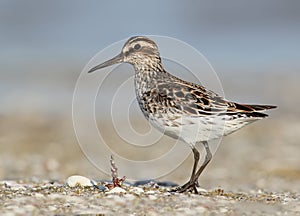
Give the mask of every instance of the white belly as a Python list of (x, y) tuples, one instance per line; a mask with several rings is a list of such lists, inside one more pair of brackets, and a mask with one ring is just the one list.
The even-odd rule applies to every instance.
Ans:
[(171, 137), (179, 139), (193, 146), (198, 142), (208, 141), (211, 140), (218, 139), (231, 133), (258, 119), (250, 118), (247, 119), (243, 118), (240, 119), (236, 118), (235, 119), (231, 116), (213, 116), (201, 117), (194, 117), (186, 116), (176, 119), (172, 121), (161, 118), (159, 119), (155, 118), (149, 118), (151, 124), (162, 132)]

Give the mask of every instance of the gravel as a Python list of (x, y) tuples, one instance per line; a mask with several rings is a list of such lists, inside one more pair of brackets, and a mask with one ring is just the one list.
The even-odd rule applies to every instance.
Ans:
[(278, 193), (262, 191), (238, 192), (233, 192), (225, 191), (220, 188), (208, 191), (201, 190), (200, 194), (195, 194), (187, 193), (181, 194), (168, 192), (168, 187), (157, 186), (141, 185), (137, 187), (129, 185), (113, 188), (104, 192), (100, 190), (95, 186), (89, 187), (83, 187), (78, 185), (74, 187), (67, 186), (64, 182), (54, 181), (0, 181), (0, 215), (70, 215), (87, 214), (110, 215), (183, 215), (197, 215), (201, 214), (208, 215), (292, 215), (300, 215), (300, 204), (299, 193), (282, 192)]

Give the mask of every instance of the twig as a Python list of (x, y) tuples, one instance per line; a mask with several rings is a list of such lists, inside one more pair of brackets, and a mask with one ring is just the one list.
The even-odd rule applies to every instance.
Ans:
[(122, 187), (123, 182), (124, 182), (126, 178), (124, 175), (122, 178), (118, 178), (118, 168), (117, 168), (112, 154), (111, 157), (110, 161), (111, 167), (111, 172), (112, 180), (112, 184), (106, 184), (106, 186), (110, 189), (116, 187)]

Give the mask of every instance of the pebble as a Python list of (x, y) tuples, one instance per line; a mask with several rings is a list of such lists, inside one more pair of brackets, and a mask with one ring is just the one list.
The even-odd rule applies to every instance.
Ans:
[(90, 187), (95, 186), (98, 184), (95, 181), (83, 176), (78, 175), (75, 175), (68, 177), (65, 183), (66, 183), (67, 186), (72, 187)]
[(164, 192), (163, 195), (166, 196), (171, 196), (173, 194), (170, 192)]
[(48, 210), (51, 211), (56, 211), (58, 209), (54, 206), (48, 206)]
[(158, 197), (154, 195), (150, 195), (147, 197), (151, 200), (156, 200), (157, 198)]
[(41, 198), (45, 196), (41, 193), (35, 193), (34, 196), (38, 198)]
[(197, 187), (198, 192), (201, 193), (201, 192), (205, 193), (209, 192), (205, 189), (200, 187)]
[(153, 184), (157, 183), (157, 181), (150, 179), (146, 180), (142, 180), (136, 181), (133, 185), (134, 187), (141, 186), (142, 184), (142, 186), (146, 185), (150, 183)]
[(26, 190), (26, 187), (22, 186), (24, 185), (19, 184), (14, 181), (8, 181), (4, 182), (5, 187), (9, 188), (14, 191), (25, 190)]
[(152, 190), (148, 190), (150, 191), (146, 191), (145, 194), (150, 195), (158, 193)]
[(127, 191), (125, 189), (118, 187), (116, 187), (112, 189), (109, 191), (105, 193), (108, 194), (120, 194), (124, 193), (124, 195)]
[(107, 187), (102, 185), (99, 185), (97, 186), (100, 191), (104, 192), (108, 190), (108, 188)]
[(142, 188), (137, 187), (133, 187), (132, 189), (131, 187), (129, 191), (135, 194), (139, 195), (145, 192), (144, 191)]

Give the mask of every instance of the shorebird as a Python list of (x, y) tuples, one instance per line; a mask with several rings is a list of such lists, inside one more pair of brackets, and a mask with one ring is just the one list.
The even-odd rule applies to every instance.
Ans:
[[(210, 161), (212, 156), (208, 142), (211, 140), (220, 138), (233, 132), (253, 122), (268, 116), (267, 114), (260, 112), (277, 107), (270, 105), (254, 105), (242, 104), (229, 101), (201, 85), (185, 81), (171, 74), (164, 69), (158, 48), (155, 42), (147, 37), (141, 36), (136, 36), (130, 38), (124, 45), (120, 54), (109, 60), (90, 69), (88, 73), (119, 63), (128, 63), (134, 66), (135, 72), (134, 83), (137, 100), (144, 115), (156, 128), (162, 131), (167, 135), (181, 140), (188, 144), (192, 149), (194, 160), (191, 177), (187, 183), (171, 191), (182, 192), (188, 191), (197, 193), (198, 179), (205, 168)], [(206, 152), (204, 162), (198, 167), (200, 155), (196, 147), (196, 143), (202, 143)]]

